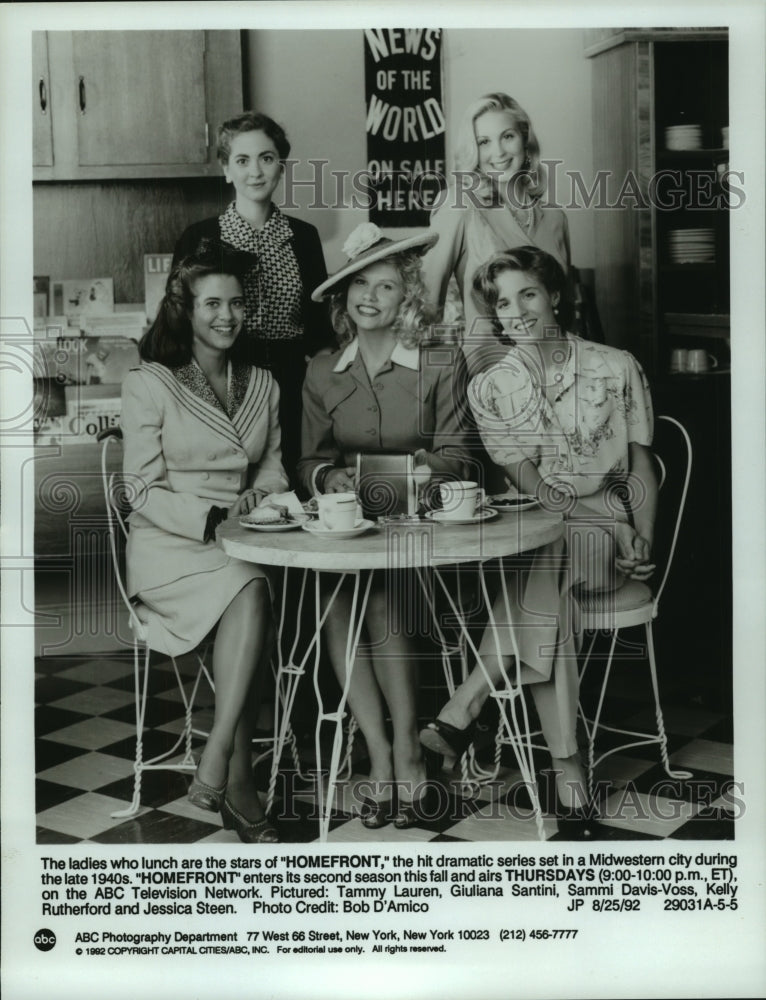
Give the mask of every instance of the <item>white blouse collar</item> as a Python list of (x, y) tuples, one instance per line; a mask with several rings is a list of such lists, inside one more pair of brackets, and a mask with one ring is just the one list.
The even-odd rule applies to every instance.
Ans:
[[(418, 371), (420, 366), (420, 352), (418, 347), (410, 348), (404, 347), (401, 343), (397, 343), (394, 348), (390, 357), (391, 362), (414, 371)], [(354, 338), (342, 352), (333, 369), (337, 373), (345, 371), (357, 357), (359, 348), (358, 339)]]

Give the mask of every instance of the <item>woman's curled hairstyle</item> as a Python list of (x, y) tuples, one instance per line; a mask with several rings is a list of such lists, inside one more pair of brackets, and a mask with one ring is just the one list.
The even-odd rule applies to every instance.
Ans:
[(542, 197), (546, 190), (546, 177), (540, 157), (540, 145), (531, 120), (528, 114), (515, 99), (502, 92), (494, 92), (483, 96), (471, 104), (466, 110), (457, 130), (454, 164), (458, 173), (471, 173), (479, 170), (479, 153), (475, 135), (475, 122), (483, 114), (490, 111), (503, 112), (509, 115), (514, 127), (522, 137), (526, 156), (525, 167), (514, 180), (518, 195), (534, 201)]
[[(422, 277), (421, 258), (419, 252), (406, 251), (385, 257), (385, 262), (395, 266), (402, 280), (405, 294), (393, 327), (397, 337), (404, 347), (413, 348), (430, 337), (432, 323), (436, 321), (437, 310), (427, 302), (427, 291)], [(354, 273), (340, 283), (336, 292), (331, 296), (330, 303), (331, 320), (340, 347), (345, 347), (357, 334), (356, 328), (347, 311), (347, 294), (350, 286), (359, 271)]]
[(550, 295), (559, 294), (559, 302), (557, 307), (559, 323), (563, 330), (567, 330), (574, 319), (574, 307), (569, 294), (566, 276), (560, 264), (551, 254), (532, 246), (524, 246), (510, 250), (498, 251), (476, 270), (473, 279), (473, 288), (475, 295), (492, 317), (494, 331), (499, 335), (502, 331), (502, 327), (495, 315), (498, 298), (496, 279), (499, 274), (505, 271), (518, 271), (532, 274), (542, 285)]
[[(244, 288), (244, 275), (253, 262), (250, 256), (210, 239), (201, 239), (193, 254), (186, 256), (174, 266), (168, 277), (164, 296), (161, 302), (155, 319), (140, 341), (139, 353), (142, 360), (157, 362), (171, 368), (189, 363), (192, 358), (193, 334), (190, 317), (194, 307), (195, 289), (199, 279), (212, 275), (230, 275), (236, 278)], [(243, 352), (236, 350), (242, 339), (238, 336), (230, 353), (234, 359)]]
[(238, 135), (253, 131), (262, 131), (272, 140), (281, 160), (286, 160), (290, 153), (291, 146), (284, 129), (281, 125), (268, 116), (258, 111), (246, 111), (241, 114), (225, 121), (219, 127), (217, 133), (217, 157), (220, 163), (227, 165), (230, 158), (232, 141)]

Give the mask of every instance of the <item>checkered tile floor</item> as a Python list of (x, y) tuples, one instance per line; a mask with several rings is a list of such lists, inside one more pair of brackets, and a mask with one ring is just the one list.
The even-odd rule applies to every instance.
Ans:
[[(237, 842), (236, 835), (222, 829), (219, 815), (197, 810), (185, 799), (190, 773), (167, 770), (144, 772), (140, 812), (127, 819), (111, 815), (127, 806), (132, 797), (135, 742), (132, 659), (120, 653), (101, 657), (46, 657), (36, 660), (36, 791), (38, 843), (148, 843)], [(732, 727), (729, 717), (690, 703), (681, 691), (663, 691), (671, 766), (692, 771), (691, 781), (670, 780), (660, 765), (657, 746), (647, 746), (610, 755), (595, 774), (603, 790), (597, 836), (602, 840), (733, 839), (737, 792), (733, 785)], [(511, 752), (504, 749), (497, 779), (482, 788), (462, 785), (455, 773), (433, 772), (437, 816), (402, 832), (389, 825), (373, 832), (364, 828), (355, 813), (355, 781), (366, 774), (363, 740), (358, 736), (352, 758), (354, 775), (340, 787), (328, 837), (336, 842), (531, 841), (538, 836)], [(144, 743), (145, 760), (173, 746), (183, 725), (183, 707), (170, 662), (159, 659), (152, 666)], [(277, 787), (273, 817), (284, 842), (309, 842), (319, 837), (313, 784), (300, 778), (286, 754)], [(643, 670), (633, 669), (621, 679), (619, 695), (607, 701), (608, 721), (627, 729), (652, 729), (654, 715)], [(297, 739), (302, 771), (311, 771), (314, 745), (313, 725), (305, 721)], [(210, 718), (213, 693), (200, 689), (194, 719), (203, 730)], [(545, 815), (545, 838), (562, 840), (554, 816)], [(193, 658), (178, 661), (183, 676), (190, 683), (196, 666)], [(268, 785), (269, 760), (255, 767), (260, 788)], [(314, 701), (310, 681), (305, 678), (298, 695)], [(537, 762), (544, 796), (546, 759), (542, 754)], [(491, 746), (477, 756), (486, 767), (491, 757)], [(434, 710), (444, 698), (434, 693)], [(609, 746), (606, 733), (601, 748)]]

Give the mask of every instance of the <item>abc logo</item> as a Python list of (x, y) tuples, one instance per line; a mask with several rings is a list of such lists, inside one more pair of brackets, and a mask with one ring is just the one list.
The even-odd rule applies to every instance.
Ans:
[(56, 937), (53, 931), (46, 929), (39, 929), (34, 936), (34, 943), (37, 949), (44, 952), (51, 950), (56, 945)]

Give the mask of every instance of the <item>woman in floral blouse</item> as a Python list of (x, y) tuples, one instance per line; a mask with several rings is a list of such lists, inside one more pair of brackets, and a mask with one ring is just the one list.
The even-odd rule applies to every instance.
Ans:
[[(506, 587), (519, 650), (522, 683), (529, 683), (557, 775), (560, 813), (579, 821), (587, 796), (575, 738), (578, 687), (576, 636), (571, 627), (573, 607), (572, 588), (608, 592), (623, 586), (628, 579), (644, 580), (650, 577), (657, 483), (650, 451), (653, 424), (652, 407), (646, 378), (636, 360), (627, 352), (582, 340), (566, 332), (569, 315), (564, 271), (551, 255), (533, 246), (495, 253), (474, 275), (474, 291), (492, 317), (498, 341), (496, 362), (474, 378), (469, 385), (469, 400), (487, 452), (519, 493), (536, 497), (543, 508), (566, 515), (565, 538), (537, 551), (528, 573), (522, 574), (521, 586)], [(478, 666), (420, 737), (424, 745), (444, 753), (460, 753), (470, 741), (472, 723), (490, 692), (485, 673)], [(502, 679), (512, 664), (513, 644), (502, 597), (493, 610), (500, 628), (487, 630), (479, 652), (494, 683)], [(621, 498), (630, 495), (630, 508)]]

